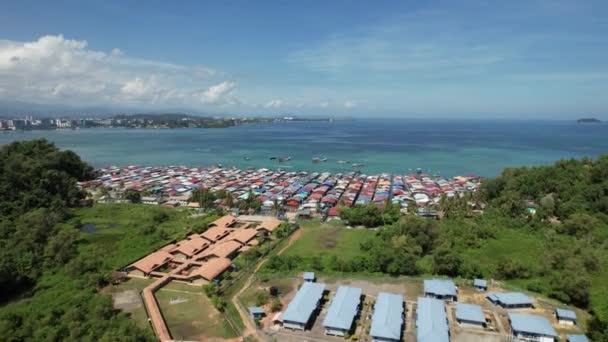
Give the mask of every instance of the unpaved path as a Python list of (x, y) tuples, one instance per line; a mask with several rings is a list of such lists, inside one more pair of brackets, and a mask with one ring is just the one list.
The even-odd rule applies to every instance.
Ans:
[[(254, 279), (256, 272), (265, 264), (268, 259), (268, 256), (260, 261), (245, 283), (237, 293), (233, 296), (231, 300), (233, 304), (236, 308), (245, 326), (245, 330), (242, 332), (242, 336), (245, 337), (252, 335), (256, 338), (262, 341), (264, 340), (259, 334), (254, 324), (251, 320), (248, 313), (238, 303), (237, 299), (246, 289), (250, 287)], [(302, 232), (302, 228), (296, 230), (290, 237), (287, 244), (278, 251), (277, 255), (281, 255), (288, 248), (301, 236)]]

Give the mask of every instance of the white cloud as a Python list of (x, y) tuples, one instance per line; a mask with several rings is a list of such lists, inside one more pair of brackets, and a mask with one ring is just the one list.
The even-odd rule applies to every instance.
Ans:
[(236, 83), (232, 82), (225, 81), (218, 84), (212, 86), (207, 89), (201, 93), (200, 98), (201, 102), (209, 104), (220, 104), (233, 101), (228, 97), (231, 93), (236, 87)]
[(329, 101), (323, 101), (319, 103), (319, 107), (324, 108), (330, 107), (329, 106)]
[(284, 103), (283, 102), (282, 100), (276, 99), (268, 102), (263, 106), (266, 108), (270, 108), (277, 109), (282, 107)]
[(61, 35), (49, 35), (30, 42), (19, 42), (0, 39), (0, 89), (5, 89), (0, 94), (1, 98), (31, 102), (72, 104), (77, 105), (135, 105), (143, 107), (149, 105), (167, 105), (197, 108), (218, 105), (227, 106), (241, 103), (233, 95), (237, 83), (220, 79), (225, 75), (205, 66), (188, 66), (130, 57), (117, 47), (107, 53), (90, 49), (87, 41), (66, 39)]
[(113, 48), (115, 49), (112, 49), (111, 54), (113, 56), (120, 56), (124, 55), (124, 53), (121, 49), (117, 48)]
[(358, 105), (353, 101), (352, 101), (348, 100), (350, 101), (345, 101), (343, 105), (344, 105), (345, 108), (350, 109), (355, 107)]

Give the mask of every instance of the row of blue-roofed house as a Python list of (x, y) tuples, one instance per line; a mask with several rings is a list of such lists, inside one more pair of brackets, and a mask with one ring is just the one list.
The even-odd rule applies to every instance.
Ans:
[[(453, 281), (449, 279), (429, 279), (424, 281), (424, 297), (417, 298), (416, 315), (416, 334), (418, 342), (450, 342), (451, 335), (446, 306), (446, 302), (458, 302), (458, 290)], [(310, 329), (323, 304), (323, 298), (327, 293), (325, 284), (315, 282), (314, 273), (306, 272), (304, 276), (305, 282), (280, 317), (284, 329), (303, 330)], [(371, 326), (369, 333), (373, 341), (402, 341), (407, 308), (404, 296), (400, 294), (380, 292), (374, 304)], [(326, 335), (345, 336), (353, 332), (364, 299), (363, 292), (360, 288), (340, 286), (330, 301), (328, 310), (322, 324)], [(559, 340), (559, 335), (547, 318), (537, 315), (508, 312), (508, 316), (512, 337), (520, 339), (545, 342), (555, 342)], [(478, 304), (455, 303), (455, 318), (460, 326), (470, 328), (485, 328), (489, 319)], [(516, 292), (495, 292), (487, 294), (488, 300), (494, 304), (506, 309), (526, 308), (533, 307), (533, 300), (524, 294)], [(576, 312), (564, 309), (555, 309), (555, 317), (559, 324), (576, 324)], [(573, 334), (566, 337), (567, 342), (579, 342), (588, 341), (583, 334)], [(474, 286), (481, 291), (487, 290), (486, 280), (475, 279)]]

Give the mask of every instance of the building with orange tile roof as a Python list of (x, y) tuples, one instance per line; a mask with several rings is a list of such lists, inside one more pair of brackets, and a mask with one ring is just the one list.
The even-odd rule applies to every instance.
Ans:
[(210, 242), (199, 235), (193, 234), (186, 239), (181, 241), (177, 243), (170, 253), (174, 255), (178, 259), (183, 260), (192, 258), (196, 254), (204, 250), (210, 246)]
[(238, 242), (242, 244), (247, 244), (251, 241), (258, 235), (258, 231), (255, 229), (240, 229), (232, 232), (225, 240), (233, 240)]
[(156, 269), (160, 267), (168, 262), (173, 259), (173, 255), (163, 250), (159, 250), (137, 261), (130, 266), (129, 266), (127, 270), (129, 274), (135, 276), (144, 277)]
[(236, 218), (234, 216), (230, 215), (226, 215), (214, 221), (209, 224), (209, 228), (214, 227), (228, 228), (229, 227), (236, 222)]
[(208, 230), (201, 234), (201, 236), (208, 240), (212, 242), (216, 242), (227, 236), (230, 233), (230, 229), (226, 227), (220, 226), (211, 226)]
[(269, 218), (264, 218), (260, 223), (256, 229), (259, 231), (263, 232), (265, 234), (270, 234), (275, 230), (281, 225), (283, 221), (277, 219), (272, 217), (267, 217)]
[(214, 258), (202, 264), (199, 268), (195, 270), (190, 273), (189, 277), (194, 284), (205, 284), (212, 281), (220, 276), (232, 265), (231, 260), (227, 258)]
[(243, 245), (235, 240), (220, 242), (207, 249), (195, 256), (195, 260), (208, 260), (212, 258), (232, 258), (239, 250)]

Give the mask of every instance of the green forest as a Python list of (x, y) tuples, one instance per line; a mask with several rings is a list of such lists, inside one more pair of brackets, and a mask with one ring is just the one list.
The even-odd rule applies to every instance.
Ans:
[[(440, 203), (443, 220), (426, 219), (411, 215), (400, 217), (394, 208), (357, 207), (343, 212), (354, 222), (383, 228), (348, 237), (355, 246), (346, 254), (287, 254), (270, 257), (262, 272), (292, 272), (296, 270), (313, 269), (320, 272), (375, 273), (394, 275), (422, 275), (435, 274), (467, 278), (479, 276), (504, 280), (517, 286), (587, 310), (593, 315), (586, 328), (593, 341), (608, 341), (608, 155), (597, 159), (561, 160), (550, 166), (506, 169), (499, 177), (486, 180), (478, 194)], [(111, 273), (168, 242), (206, 228), (206, 219), (193, 219), (183, 211), (134, 204), (102, 205), (91, 206), (76, 182), (92, 178), (93, 169), (71, 151), (62, 151), (44, 139), (6, 144), (0, 151), (0, 332), (6, 341), (78, 341), (155, 340), (151, 330), (137, 325), (126, 314), (113, 309), (110, 296), (101, 292), (111, 281)], [(99, 233), (88, 234), (79, 230), (84, 223), (95, 225)], [(200, 202), (206, 203), (211, 197), (201, 192)], [(474, 209), (484, 207), (483, 214)]]
[[(78, 187), (77, 181), (91, 178), (92, 168), (71, 151), (61, 151), (46, 140), (10, 143), (0, 149), (0, 294), (0, 333), (6, 341), (156, 341), (151, 329), (138, 326), (126, 314), (114, 310), (110, 296), (101, 294), (100, 289), (109, 284), (112, 272), (172, 240), (184, 236), (188, 230), (198, 228), (180, 211), (137, 205), (103, 205), (91, 207)], [(83, 233), (79, 229), (84, 222), (94, 224), (100, 231), (94, 234)]]

